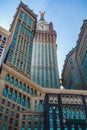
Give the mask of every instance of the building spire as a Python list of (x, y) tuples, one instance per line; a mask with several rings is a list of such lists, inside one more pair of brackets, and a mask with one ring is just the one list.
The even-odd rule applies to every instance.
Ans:
[(22, 1), (23, 0), (20, 0), (20, 4)]
[(44, 20), (44, 16), (45, 12), (46, 11), (42, 12), (40, 10), (39, 14), (40, 12), (40, 20)]

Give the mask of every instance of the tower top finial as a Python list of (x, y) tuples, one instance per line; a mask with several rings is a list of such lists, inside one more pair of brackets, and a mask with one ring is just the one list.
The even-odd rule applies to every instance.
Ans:
[(46, 11), (42, 12), (40, 10), (39, 14), (40, 12), (40, 20), (44, 20), (44, 16), (45, 12)]

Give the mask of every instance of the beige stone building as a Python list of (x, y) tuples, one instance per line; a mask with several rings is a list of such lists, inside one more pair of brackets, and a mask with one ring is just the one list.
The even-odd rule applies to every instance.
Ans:
[(9, 44), (8, 41), (8, 40), (10, 36), (10, 32), (5, 29), (4, 28), (0, 26), (0, 68), (5, 59), (7, 53), (8, 47), (9, 45), (7, 44)]

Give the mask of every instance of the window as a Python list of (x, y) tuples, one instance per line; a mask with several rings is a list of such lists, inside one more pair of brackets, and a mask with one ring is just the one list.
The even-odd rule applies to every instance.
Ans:
[(2, 39), (2, 35), (0, 33), (0, 41)]
[(16, 118), (19, 118), (19, 114), (16, 114)]
[(41, 111), (43, 111), (44, 110), (43, 101), (44, 100), (40, 100), (39, 109)]
[(44, 123), (40, 123), (40, 130), (44, 130)]
[(5, 99), (2, 99), (2, 104), (5, 104)]
[(28, 122), (28, 128), (31, 128), (31, 122)]
[(2, 105), (0, 108), (0, 112), (3, 112), (4, 107)]
[(26, 127), (25, 126), (25, 122), (23, 120), (22, 122), (22, 128)]
[(44, 121), (44, 116), (40, 116), (40, 121)]
[(7, 97), (8, 89), (8, 87), (6, 86), (3, 91), (3, 96)]
[(17, 102), (16, 101), (17, 97), (17, 93), (16, 90), (13, 94), (13, 101)]
[(8, 130), (12, 130), (12, 127), (10, 125)]
[(7, 116), (4, 117), (4, 121), (6, 124), (7, 120)]
[(10, 102), (8, 100), (7, 106), (10, 107)]
[(38, 121), (38, 116), (34, 116), (34, 120), (37, 121)]
[(10, 89), (10, 91), (8, 93), (8, 98), (11, 99), (12, 99), (12, 89)]
[(15, 104), (13, 104), (12, 107), (13, 110), (15, 108)]
[(18, 105), (17, 110), (18, 111), (20, 111), (20, 107)]
[(22, 105), (25, 106), (25, 96), (23, 96), (22, 101)]
[(10, 124), (13, 124), (13, 118), (10, 118)]
[(14, 81), (14, 77), (11, 77), (10, 79), (10, 83), (12, 83), (13, 85)]
[(52, 108), (50, 106), (49, 111), (49, 113), (52, 113)]
[(32, 116), (30, 114), (28, 117), (29, 120), (32, 120)]
[(21, 103), (21, 95), (20, 92), (17, 98), (17, 101), (20, 105)]
[[(36, 122), (35, 121), (34, 128), (36, 128), (38, 127), (38, 123)], [(36, 130), (37, 129), (35, 129), (35, 130)]]
[(15, 126), (18, 126), (18, 120), (15, 120)]
[(22, 120), (25, 120), (26, 119), (26, 115), (22, 115)]
[(6, 130), (6, 124), (3, 124), (2, 129), (2, 130)]
[(0, 121), (2, 118), (2, 114), (0, 112)]
[(10, 113), (9, 112), (9, 109), (6, 109), (6, 114)]
[(14, 85), (17, 86), (18, 85), (18, 81), (17, 78), (14, 82)]
[(9, 81), (10, 77), (10, 75), (8, 73), (5, 78), (5, 80)]
[(6, 41), (6, 37), (4, 37), (3, 40)]
[(25, 104), (26, 108), (30, 108), (30, 99), (29, 98), (27, 99), (26, 100)]
[(12, 110), (11, 115), (12, 116), (14, 116), (14, 112)]
[(23, 15), (23, 11), (20, 11), (19, 17), (22, 19)]

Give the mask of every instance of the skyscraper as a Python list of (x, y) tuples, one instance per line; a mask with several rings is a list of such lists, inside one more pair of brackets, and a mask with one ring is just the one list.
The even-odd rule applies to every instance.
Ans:
[(6, 63), (10, 66), (14, 68), (21, 73), (29, 78), (30, 77), (31, 65), (32, 49), (33, 43), (33, 39), (35, 34), (36, 22), (36, 16), (33, 12), (33, 11), (29, 9), (27, 5), (25, 5), (21, 2), (19, 5), (18, 9), (15, 15), (10, 29), (11, 32), (10, 45), (11, 43), (7, 58), (7, 62)]
[[(9, 50), (8, 54), (6, 58), (6, 63), (3, 63), (1, 70), (0, 79), (0, 130), (61, 130), (76, 130), (87, 130), (87, 91), (69, 90), (62, 90), (58, 89), (59, 85), (59, 81), (57, 64), (56, 49), (56, 33), (53, 29), (52, 23), (48, 24), (44, 19), (44, 12), (41, 13), (40, 21), (37, 24), (37, 30), (35, 34), (36, 22), (36, 15), (30, 10), (28, 6), (21, 2), (18, 7), (17, 11), (10, 29), (11, 35), (8, 42), (10, 46), (8, 46), (7, 51)], [(36, 80), (34, 82), (29, 79), (30, 76)], [(32, 64), (31, 69), (31, 59), (33, 58)], [(33, 41), (34, 33), (35, 35), (34, 43)], [(32, 46), (33, 48), (33, 56), (32, 53)], [(35, 73), (32, 73), (34, 69)], [(41, 83), (41, 86), (37, 84)], [(33, 64), (34, 63), (39, 63), (37, 64)], [(44, 119), (45, 116), (45, 121)]]
[(66, 89), (82, 89), (82, 83), (79, 71), (77, 62), (76, 61), (76, 47), (74, 48), (68, 53), (66, 57), (65, 62), (62, 73), (63, 85)]
[(87, 19), (85, 20), (84, 20), (82, 25), (80, 33), (78, 38), (76, 47), (70, 51), (66, 58), (63, 70), (62, 72), (63, 84), (66, 87), (64, 88), (73, 89), (80, 89), (87, 90), (87, 46), (86, 48), (87, 44)]
[(53, 24), (51, 23), (46, 22), (46, 19), (45, 21), (44, 16), (45, 12), (40, 12), (40, 19), (37, 23), (37, 26), (35, 35), (33, 43), (33, 49), (32, 58), (31, 75), (31, 80), (35, 82), (41, 86), (45, 88), (59, 88), (59, 76), (58, 72), (57, 57), (57, 50), (56, 39), (57, 35), (55, 30), (53, 28)]
[(87, 90), (87, 20), (86, 18), (83, 22), (79, 36), (77, 41), (77, 45), (76, 48), (77, 46), (76, 56), (76, 60), (78, 64), (80, 74), (83, 86), (82, 89)]

